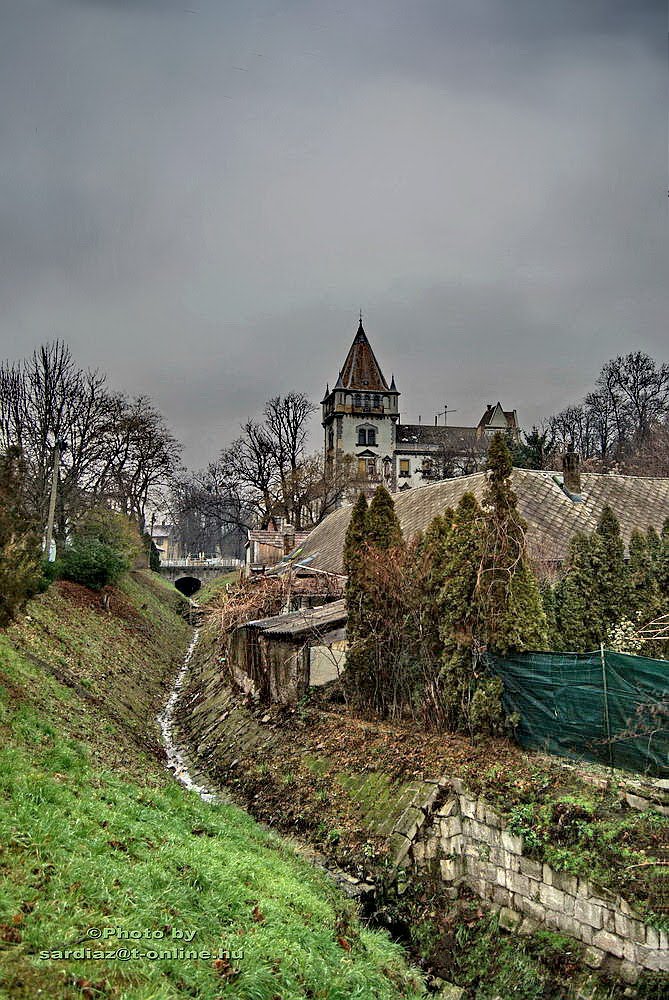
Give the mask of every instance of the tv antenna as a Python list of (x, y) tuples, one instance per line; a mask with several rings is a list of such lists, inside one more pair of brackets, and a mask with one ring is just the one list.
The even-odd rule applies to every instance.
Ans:
[(437, 426), (440, 417), (443, 416), (444, 420), (444, 426), (447, 426), (447, 417), (449, 413), (458, 412), (457, 409), (449, 409), (447, 404), (445, 402), (443, 410), (435, 415), (435, 426)]

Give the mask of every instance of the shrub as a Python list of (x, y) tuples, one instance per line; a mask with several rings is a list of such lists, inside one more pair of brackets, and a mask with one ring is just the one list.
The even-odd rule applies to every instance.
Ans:
[(65, 552), (60, 564), (60, 575), (64, 578), (99, 591), (105, 586), (115, 583), (124, 571), (129, 568), (129, 564), (122, 554), (107, 544), (94, 538), (83, 538), (75, 537), (72, 544)]
[(0, 459), (0, 626), (6, 625), (26, 600), (40, 589), (41, 579), (39, 534), (36, 525), (29, 515), (24, 492), (25, 472), (20, 451), (11, 447)]
[(86, 512), (76, 523), (73, 530), (73, 538), (79, 541), (96, 541), (105, 545), (118, 554), (130, 568), (145, 567), (148, 563), (146, 547), (135, 523), (125, 515), (102, 506), (97, 506)]

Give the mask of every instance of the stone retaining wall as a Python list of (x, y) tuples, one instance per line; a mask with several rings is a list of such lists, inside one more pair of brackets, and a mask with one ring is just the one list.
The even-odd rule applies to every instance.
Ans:
[(629, 981), (634, 982), (640, 969), (669, 972), (669, 946), (666, 934), (644, 923), (623, 898), (591, 884), (588, 879), (557, 872), (548, 865), (524, 856), (522, 838), (508, 831), (499, 815), (482, 799), (472, 799), (458, 779), (433, 781), (427, 794), (415, 799), (396, 824), (392, 834), (395, 865), (438, 873), (455, 899), (459, 885), (465, 884), (481, 898), (500, 910), (500, 923), (508, 930), (528, 935), (542, 927), (560, 931), (577, 939), (586, 946), (584, 961), (593, 968), (605, 966)]

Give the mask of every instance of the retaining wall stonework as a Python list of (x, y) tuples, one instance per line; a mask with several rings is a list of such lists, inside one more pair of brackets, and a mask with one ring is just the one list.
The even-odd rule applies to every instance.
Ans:
[(570, 935), (585, 945), (584, 962), (594, 968), (605, 966), (632, 982), (639, 970), (669, 971), (669, 944), (666, 933), (645, 924), (622, 897), (592, 885), (587, 879), (557, 872), (548, 865), (524, 856), (522, 838), (506, 831), (503, 821), (486, 801), (472, 798), (458, 779), (440, 779), (426, 784), (395, 825), (392, 837), (395, 864), (399, 867), (427, 870), (440, 876), (454, 899), (458, 893), (458, 886), (465, 884), (482, 899), (500, 910), (500, 922), (506, 929), (527, 935), (543, 927)]

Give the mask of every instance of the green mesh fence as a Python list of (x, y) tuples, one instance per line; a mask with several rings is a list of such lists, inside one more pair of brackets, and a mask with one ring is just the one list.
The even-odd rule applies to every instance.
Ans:
[(521, 715), (517, 735), (522, 746), (578, 759), (584, 759), (660, 777), (669, 777), (669, 662), (607, 651), (582, 654), (525, 653), (503, 657), (489, 655), (486, 659), (489, 669), (504, 681), (504, 705), (506, 712)]

